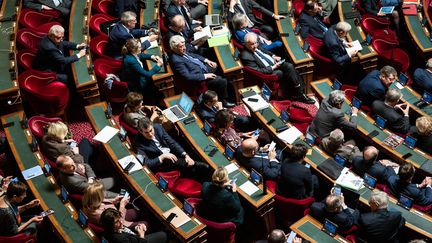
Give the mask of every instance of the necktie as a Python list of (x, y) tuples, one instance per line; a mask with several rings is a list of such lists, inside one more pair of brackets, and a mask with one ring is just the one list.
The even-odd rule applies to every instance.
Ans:
[(270, 59), (263, 53), (258, 49), (254, 52), (261, 58), (261, 60), (265, 62), (266, 63), (264, 63), (266, 67), (274, 64), (274, 62)]
[(190, 20), (188, 13), (187, 15), (187, 10), (184, 6), (180, 6), (180, 9), (183, 16), (185, 18), (186, 26), (189, 29), (191, 29), (191, 26), (189, 26)]
[(329, 29), (316, 17), (314, 17), (314, 18), (320, 27), (323, 31), (324, 32), (325, 32)]
[(184, 56), (189, 60), (194, 63), (198, 65), (204, 72), (208, 72), (208, 69), (207, 68), (201, 61), (186, 54)]

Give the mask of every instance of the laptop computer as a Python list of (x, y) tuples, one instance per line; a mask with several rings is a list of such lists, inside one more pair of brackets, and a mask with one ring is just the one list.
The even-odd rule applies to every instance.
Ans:
[(340, 90), (342, 85), (337, 79), (334, 79), (333, 82), (332, 88), (335, 90)]
[(212, 14), (208, 15), (205, 15), (204, 18), (204, 25), (213, 26), (221, 25), (221, 18), (219, 14)]
[(188, 97), (186, 93), (183, 92), (177, 104), (166, 109), (161, 112), (170, 120), (170, 121), (174, 123), (181, 120), (185, 119), (190, 113), (194, 104), (193, 100)]
[(162, 192), (166, 192), (168, 189), (168, 181), (166, 179), (161, 176), (160, 176), (158, 180), (158, 183), (157, 184), (160, 189)]
[(403, 86), (405, 86), (407, 84), (408, 80), (408, 76), (401, 72), (399, 76), (398, 82)]
[(68, 193), (64, 186), (61, 186), (60, 198), (63, 203), (66, 203), (68, 200)]
[(82, 210), (79, 210), (78, 218), (78, 222), (79, 224), (82, 228), (86, 228), (87, 227), (88, 219), (86, 215), (84, 214)]
[(194, 207), (186, 200), (184, 200), (183, 207), (184, 210), (187, 215), (192, 216), (194, 215)]
[(235, 152), (233, 148), (232, 148), (228, 145), (226, 145), (224, 153), (228, 160), (232, 160), (234, 157), (234, 152)]
[(285, 110), (281, 110), (280, 117), (284, 123), (287, 123), (289, 120), (289, 113)]
[(308, 132), (307, 132), (305, 136), (306, 143), (310, 145), (310, 146), (314, 146), (316, 138), (316, 137)]

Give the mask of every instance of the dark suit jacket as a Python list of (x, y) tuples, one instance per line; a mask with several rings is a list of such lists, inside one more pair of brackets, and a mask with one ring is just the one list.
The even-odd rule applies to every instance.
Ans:
[(376, 1), (374, 0), (364, 0), (366, 1), (362, 1), (362, 5), (363, 4), (365, 9), (367, 13), (375, 15), (379, 12), (380, 7)]
[(92, 168), (87, 164), (83, 163), (85, 167), (86, 172), (86, 176), (82, 176), (82, 175), (76, 173), (72, 174), (66, 174), (60, 171), (59, 174), (60, 180), (62, 184), (66, 189), (68, 192), (73, 193), (80, 194), (84, 194), (85, 189), (88, 187), (88, 178), (92, 177), (96, 177), (96, 176)]
[[(319, 25), (315, 19), (314, 16), (309, 15), (303, 11), (302, 12), (298, 19), (301, 29), (300, 34), (303, 39), (307, 38), (309, 34), (316, 38), (323, 40), (325, 32), (323, 30)], [(319, 18), (319, 21), (323, 22), (322, 21), (322, 16), (318, 15), (315, 16)]]
[(57, 157), (61, 155), (65, 155), (69, 156), (73, 159), (75, 163), (84, 163), (84, 159), (82, 155), (78, 154), (75, 154), (70, 146), (65, 142), (60, 142), (49, 137), (45, 135), (42, 139), (40, 145), (41, 152), (50, 160), (54, 162), (56, 161)]
[[(265, 178), (273, 180), (278, 179), (281, 173), (281, 166), (280, 162), (276, 161), (271, 161), (267, 158), (255, 157), (245, 157), (242, 153), (241, 148), (240, 146), (236, 152), (236, 157), (238, 161), (250, 171), (252, 168), (263, 175)], [(262, 173), (262, 165), (264, 165), (264, 173)]]
[(314, 119), (309, 127), (309, 132), (321, 138), (329, 136), (330, 132), (337, 128), (346, 128), (355, 129), (357, 122), (357, 117), (352, 115), (349, 122), (344, 118), (344, 114), (341, 110), (330, 105), (326, 97), (322, 102), (320, 107)]
[(338, 230), (343, 231), (350, 229), (353, 225), (357, 224), (360, 214), (360, 213), (357, 209), (352, 212), (351, 212), (349, 208), (345, 209), (338, 213), (334, 213), (328, 212), (325, 208), (325, 203), (321, 202), (314, 202), (311, 206), (310, 211), (310, 215), (315, 218), (322, 222), (326, 219), (328, 219), (334, 223), (338, 225)]
[[(168, 27), (170, 23), (169, 23), (174, 16), (179, 15), (183, 15), (176, 5), (172, 2), (168, 5), (168, 7), (165, 13), (168, 22), (167, 25)], [(186, 29), (188, 29), (187, 26), (188, 24), (190, 28), (189, 30), (190, 32), (193, 28), (193, 24), (192, 22), (193, 20), (191, 16), (190, 17), (190, 12), (188, 8), (187, 11), (189, 14), (187, 18), (185, 18), (186, 24), (187, 22)], [(183, 6), (185, 7), (187, 8), (187, 6)]]
[[(122, 66), (121, 75), (121, 80), (128, 83), (128, 89), (131, 91), (147, 94), (147, 96), (154, 96), (154, 86), (152, 82), (152, 75), (159, 72), (161, 68), (156, 64), (149, 72), (141, 66), (135, 56), (129, 54), (124, 57)], [(147, 60), (151, 59), (151, 55), (147, 54), (139, 53), (138, 57), (144, 66)]]
[[(170, 59), (175, 71), (179, 76), (187, 81), (204, 81), (205, 79), (204, 75), (205, 73), (200, 67), (200, 66), (190, 61), (190, 60), (183, 56), (181, 56), (175, 53), (174, 52)], [(204, 63), (205, 58), (197, 54), (191, 53), (186, 53), (190, 56), (199, 60)]]
[(360, 176), (363, 177), (365, 173), (367, 173), (377, 179), (378, 182), (386, 182), (388, 177), (391, 175), (395, 174), (394, 169), (390, 167), (383, 166), (382, 164), (377, 161), (368, 161), (363, 158), (363, 156), (357, 156), (353, 158), (352, 163), (352, 168), (355, 173)]
[(397, 235), (399, 231), (405, 224), (405, 219), (402, 217), (400, 212), (394, 211), (389, 211), (386, 209), (378, 209), (377, 211), (363, 214), (360, 215), (359, 223), (360, 229), (360, 234), (361, 238), (366, 240), (369, 242), (397, 242)]
[(219, 222), (232, 222), (238, 225), (243, 223), (244, 212), (239, 199), (237, 192), (233, 192), (229, 189), (216, 186), (209, 182), (204, 182), (202, 186), (201, 196), (202, 200), (197, 207), (197, 213), (204, 218), (212, 221)]
[[(109, 34), (109, 51), (113, 57), (121, 57), (122, 48), (126, 43), (128, 39), (133, 38), (138, 38), (142, 37), (146, 35), (146, 31), (142, 29), (134, 29), (130, 30), (125, 27), (121, 22), (118, 22), (118, 23), (114, 25)], [(143, 50), (147, 49), (150, 45), (150, 41), (146, 41), (142, 43), (142, 50)]]
[(281, 169), (281, 176), (277, 186), (277, 194), (288, 198), (303, 199), (308, 197), (312, 195), (313, 189), (313, 184), (311, 171), (302, 164), (295, 162), (290, 162), (286, 160), (282, 162)]
[(399, 180), (399, 176), (394, 174), (394, 175), (390, 176), (387, 181), (388, 183), (389, 188), (391, 192), (394, 196), (399, 197), (400, 193), (401, 193), (413, 199), (415, 204), (422, 205), (428, 205), (432, 204), (432, 188), (430, 187), (422, 188), (418, 188), (416, 184), (400, 182)]
[(139, 8), (138, 1), (136, 0), (116, 0), (115, 2), (115, 6), (114, 10), (115, 14), (117, 17), (121, 17), (121, 14), (126, 11), (131, 11), (137, 14), (139, 14)]
[[(264, 24), (264, 21), (256, 17), (252, 11), (252, 9), (255, 9), (261, 12), (265, 15), (271, 17), (274, 13), (260, 5), (260, 4), (253, 0), (240, 0), (241, 3), (246, 13), (245, 13), (248, 17), (254, 24), (255, 25), (260, 25)], [(236, 8), (235, 7), (235, 12), (232, 12), (228, 11), (227, 17), (229, 22), (233, 22), (232, 21), (233, 16), (237, 13), (242, 13), (240, 12), (236, 12)]]
[[(261, 61), (259, 58), (246, 48), (241, 52), (240, 57), (241, 61), (243, 65), (262, 73), (267, 74), (272, 74), (273, 72), (272, 67), (270, 66), (266, 67)], [(261, 51), (271, 56), (275, 55), (269, 51), (265, 50), (264, 48), (258, 47)]]
[[(141, 133), (138, 133), (135, 138), (133, 145), (134, 149), (143, 154), (144, 158), (144, 163), (152, 169), (159, 165), (160, 163), (158, 156), (160, 156), (162, 153), (153, 140), (149, 140), (144, 137)], [(170, 149), (170, 152), (178, 157), (185, 151), (181, 146), (181, 145), (176, 142), (164, 129), (160, 124), (154, 123), (153, 126), (156, 140), (158, 140), (162, 147), (166, 147)]]
[(40, 11), (42, 10), (42, 5), (45, 5), (49, 7), (57, 10), (61, 12), (61, 13), (64, 17), (68, 17), (70, 13), (70, 9), (72, 4), (72, 0), (62, 0), (62, 3), (57, 6), (56, 7), (53, 0), (24, 0), (22, 5), (26, 8), (31, 8)]
[(125, 242), (132, 243), (145, 243), (149, 242), (145, 239), (140, 238), (139, 236), (127, 233), (115, 233), (111, 234), (106, 234), (104, 235), (107, 240), (111, 243), (121, 243)]
[(374, 116), (378, 115), (387, 120), (386, 126), (392, 131), (401, 133), (406, 134), (410, 129), (409, 117), (401, 114), (394, 108), (387, 105), (382, 101), (378, 100), (377, 100), (372, 103), (372, 112)]
[(344, 66), (349, 64), (351, 63), (351, 59), (346, 50), (342, 42), (337, 35), (335, 31), (335, 26), (337, 25), (334, 25), (329, 28), (329, 30), (325, 33), (324, 38), (324, 43), (329, 53), (331, 58), (336, 64), (340, 66)]
[(77, 50), (77, 44), (72, 42), (64, 41), (60, 42), (59, 46), (56, 46), (46, 35), (41, 41), (34, 61), (33, 62), (33, 67), (38, 70), (47, 71), (58, 73), (65, 73), (65, 65), (78, 61), (77, 55), (74, 55), (66, 57), (65, 54), (70, 50)]
[(176, 35), (180, 35), (184, 37), (185, 39), (186, 51), (189, 53), (196, 53), (197, 51), (197, 49), (192, 45), (190, 39), (192, 35), (193, 37), (193, 32), (191, 36), (190, 33), (190, 32), (185, 29), (184, 31), (180, 32), (176, 32), (170, 28), (168, 28), (168, 32), (166, 33), (164, 38), (165, 44), (166, 47), (170, 48), (169, 41), (171, 38), (172, 37)]
[(417, 68), (414, 73), (413, 78), (414, 84), (413, 82), (413, 87), (421, 93), (424, 91), (432, 92), (432, 73), (428, 71), (425, 69)]
[(360, 82), (356, 91), (355, 96), (362, 101), (362, 105), (365, 105), (370, 107), (373, 101), (378, 100), (384, 100), (385, 94), (387, 90), (387, 87), (383, 84), (379, 78), (379, 74), (380, 75), (378, 70), (374, 70), (365, 76)]
[(424, 152), (431, 154), (432, 154), (432, 136), (420, 135), (419, 135), (416, 127), (414, 126), (412, 127), (411, 128), (413, 133), (412, 134), (417, 140), (416, 147), (417, 147)]

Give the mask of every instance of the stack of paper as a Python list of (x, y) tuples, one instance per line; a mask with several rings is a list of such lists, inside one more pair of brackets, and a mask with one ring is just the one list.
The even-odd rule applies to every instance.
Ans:
[(247, 181), (240, 186), (239, 188), (243, 191), (248, 195), (250, 196), (251, 195), (260, 189), (254, 184), (248, 180), (249, 181)]
[(142, 169), (143, 167), (139, 161), (137, 160), (135, 156), (131, 155), (130, 155), (123, 158), (118, 161), (123, 169), (125, 169), (127, 165), (131, 162), (135, 163), (135, 165), (129, 170), (129, 174), (133, 173), (134, 172)]
[(353, 50), (360, 51), (363, 49), (363, 48), (360, 43), (359, 40), (356, 40), (350, 43), (354, 46), (350, 47), (347, 47), (345, 48), (348, 54), (349, 53)]
[(106, 143), (114, 136), (119, 132), (119, 130), (110, 126), (105, 126), (93, 139), (103, 143)]
[(363, 185), (363, 179), (351, 172), (348, 168), (344, 168), (341, 173), (341, 174), (336, 181), (336, 185), (337, 184), (346, 188), (347, 188), (358, 191)]
[(295, 127), (293, 126), (288, 129), (277, 135), (278, 137), (279, 138), (285, 142), (291, 144), (298, 138), (303, 135), (301, 131), (300, 131)]
[(30, 168), (26, 170), (22, 171), (22, 174), (25, 180), (28, 180), (41, 175), (43, 174), (43, 172), (42, 168), (38, 165), (37, 166)]
[(242, 99), (253, 112), (259, 111), (269, 107), (269, 103), (265, 100), (264, 100), (260, 94), (256, 94), (249, 97), (245, 98)]
[(201, 41), (204, 41), (212, 37), (212, 32), (211, 34), (210, 26), (207, 26), (201, 30), (194, 33), (194, 40), (190, 43), (194, 45), (195, 45)]

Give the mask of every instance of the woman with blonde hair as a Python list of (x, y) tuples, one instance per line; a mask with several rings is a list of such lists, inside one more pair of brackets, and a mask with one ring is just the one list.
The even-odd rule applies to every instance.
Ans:
[(58, 156), (63, 155), (69, 156), (73, 159), (75, 163), (90, 163), (90, 158), (94, 152), (93, 147), (86, 137), (82, 139), (79, 144), (74, 140), (70, 137), (68, 137), (69, 129), (66, 124), (60, 121), (50, 123), (47, 127), (47, 130), (41, 141), (41, 150), (44, 155), (50, 160), (55, 162)]
[(137, 225), (141, 223), (148, 224), (143, 221), (139, 221), (139, 212), (135, 209), (126, 209), (126, 205), (129, 203), (130, 197), (118, 196), (112, 199), (106, 199), (104, 195), (104, 187), (102, 183), (97, 182), (89, 185), (84, 194), (82, 201), (83, 211), (86, 215), (90, 223), (97, 225), (99, 225), (100, 217), (103, 211), (108, 208), (117, 209), (121, 212), (124, 225), (133, 229)]
[(228, 178), (228, 171), (223, 167), (218, 167), (212, 176), (212, 182), (204, 182), (202, 188), (201, 194), (202, 200), (197, 207), (197, 213), (204, 218), (216, 222), (232, 222), (238, 225), (243, 224), (244, 214), (237, 191), (236, 183)]
[(413, 129), (413, 136), (416, 137), (417, 141), (416, 146), (421, 150), (430, 154), (431, 154), (432, 146), (432, 118), (424, 116), (417, 118), (416, 122), (416, 126)]

